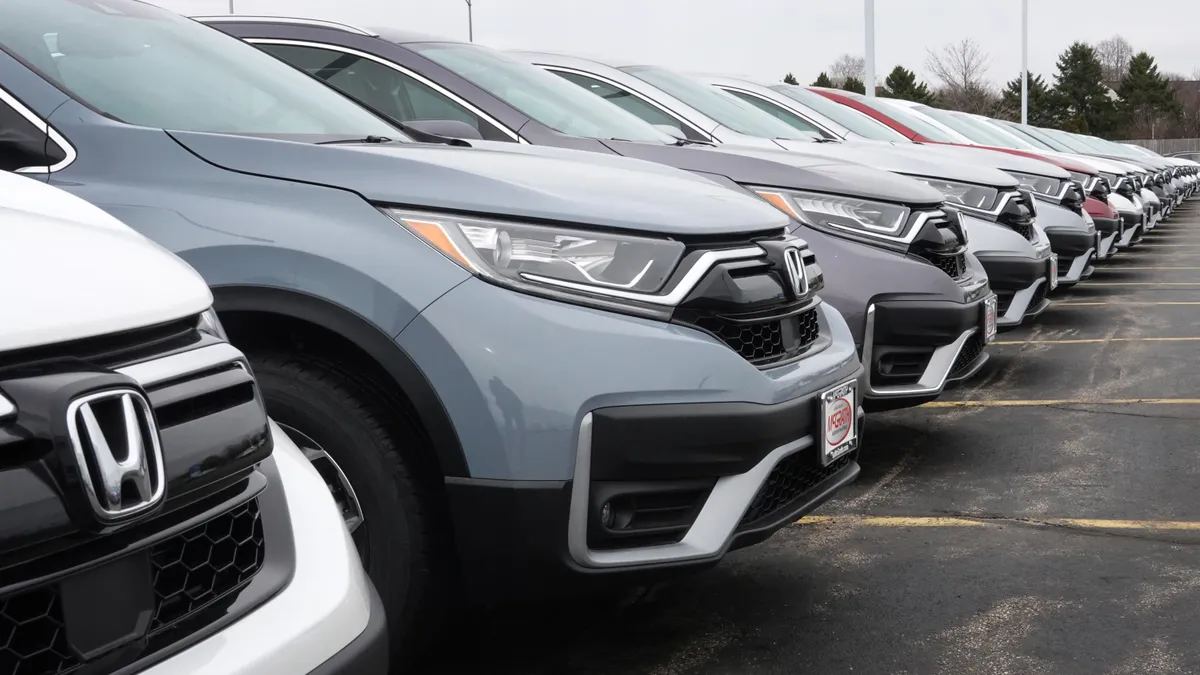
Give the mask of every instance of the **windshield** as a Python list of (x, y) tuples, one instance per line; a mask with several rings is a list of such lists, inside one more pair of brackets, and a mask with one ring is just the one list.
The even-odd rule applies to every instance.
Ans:
[(813, 135), (801, 132), (784, 122), (717, 89), (671, 71), (654, 67), (630, 67), (621, 69), (660, 89), (733, 131), (753, 136), (774, 139), (810, 140)]
[(542, 124), (563, 134), (582, 137), (668, 144), (676, 140), (621, 108), (529, 63), (523, 62), (493, 49), (462, 43), (420, 43), (406, 46), (471, 82)]
[(869, 99), (865, 97), (861, 97), (856, 100), (886, 115), (902, 125), (905, 126), (931, 141), (945, 143), (960, 143), (960, 140), (917, 115), (901, 106), (889, 103), (879, 99)]
[(0, 21), (0, 47), (30, 64), (71, 96), (101, 113), (129, 124), (172, 130), (235, 134), (355, 139), (370, 136), (405, 139), (400, 131), (306, 74), (237, 39), (170, 12), (143, 3), (122, 0), (5, 0), (4, 19)]
[(990, 124), (999, 128), (1010, 135), (1028, 149), (1045, 150), (1055, 150), (1050, 146), (1043, 141), (1026, 132), (1023, 128), (1013, 123), (1002, 120), (989, 120)]
[(1040, 127), (1039, 131), (1057, 141), (1071, 152), (1086, 154), (1097, 154), (1097, 150), (1088, 146), (1069, 134), (1058, 130), (1041, 128)]
[(889, 127), (854, 109), (836, 102), (816, 93), (796, 85), (781, 84), (770, 87), (773, 89), (837, 123), (856, 135), (873, 140), (901, 143), (911, 143), (910, 139)]
[(1004, 137), (1000, 132), (991, 129), (971, 117), (939, 110), (926, 106), (919, 106), (916, 110), (944, 124), (975, 142), (996, 147), (1016, 149), (1021, 147), (1013, 140)]
[(1045, 144), (1048, 148), (1056, 151), (1072, 153), (1077, 153), (1078, 151), (1066, 145), (1043, 130), (1039, 128), (1024, 125), (1017, 128), (1023, 133), (1032, 138)]

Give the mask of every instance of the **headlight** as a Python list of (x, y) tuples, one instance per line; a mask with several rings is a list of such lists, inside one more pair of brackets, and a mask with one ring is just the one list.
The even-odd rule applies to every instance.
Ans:
[(910, 176), (914, 179), (927, 184), (942, 193), (950, 203), (973, 209), (989, 211), (995, 208), (1000, 192), (994, 188), (972, 184), (955, 182), (919, 176)]
[(680, 262), (685, 246), (678, 241), (479, 218), (384, 208), (385, 213), (466, 270), (497, 284), (529, 290), (555, 288), (636, 300), (638, 295), (650, 295), (660, 290)]
[(228, 337), (215, 311), (211, 308), (201, 313), (196, 329), (202, 332), (228, 342)]
[(1089, 194), (1095, 190), (1100, 179), (1100, 175), (1094, 175), (1071, 171), (1070, 174), (1073, 180), (1081, 186), (1085, 194)]
[(1028, 188), (1038, 195), (1056, 198), (1058, 197), (1062, 188), (1062, 181), (1058, 179), (1035, 175), (1009, 171), (1005, 171), (1021, 183), (1021, 185)]
[(756, 189), (757, 193), (766, 200), (795, 218), (816, 227), (825, 227), (892, 240), (903, 241), (910, 211), (907, 207), (853, 198), (803, 192)]

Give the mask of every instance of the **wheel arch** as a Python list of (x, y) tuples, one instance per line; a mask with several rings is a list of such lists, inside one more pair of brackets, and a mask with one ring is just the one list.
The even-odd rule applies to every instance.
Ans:
[(442, 477), (470, 477), (461, 443), (442, 401), (421, 369), (392, 337), (358, 314), (342, 306), (305, 292), (271, 287), (227, 285), (213, 288), (214, 307), (227, 327), (235, 344), (271, 338), (247, 329), (257, 323), (254, 317), (283, 319), (283, 323), (330, 334), (356, 348), (387, 376), (383, 385), (393, 387), (416, 416), (432, 446)]

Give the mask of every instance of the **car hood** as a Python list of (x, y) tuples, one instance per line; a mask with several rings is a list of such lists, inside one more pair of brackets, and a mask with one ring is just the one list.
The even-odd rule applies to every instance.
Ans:
[(651, 163), (597, 153), (472, 140), (472, 147), (417, 143), (327, 145), (191, 132), (169, 132), (176, 140), (206, 161), (226, 169), (273, 178), (324, 185), (352, 191), (372, 202), (505, 217), (563, 222), (676, 235), (704, 235), (755, 232), (787, 227), (789, 220), (775, 208), (750, 195), (734, 191), (699, 176)]
[[(0, 352), (57, 343), (142, 328), (202, 312), (212, 304), (211, 293), (201, 277), (177, 257), (76, 196), (24, 176), (0, 173), (0, 222), (4, 243), (0, 248), (0, 287), (15, 290), (4, 298), (4, 330), (0, 332)], [(14, 289), (29, 289), (33, 283), (37, 292), (22, 292)]]
[(974, 147), (945, 145), (928, 143), (921, 146), (932, 153), (943, 157), (982, 163), (1004, 171), (1013, 171), (1060, 179), (1070, 179), (1070, 173), (1053, 163), (1000, 151)]
[(799, 152), (824, 156), (858, 163), (892, 172), (986, 185), (1002, 189), (1015, 189), (1018, 183), (1011, 175), (969, 159), (964, 161), (944, 158), (925, 152), (926, 146), (913, 144), (907, 145), (808, 142), (794, 147)]
[(941, 193), (913, 179), (844, 160), (804, 153), (724, 145), (714, 148), (691, 146), (682, 147), (614, 141), (605, 141), (606, 145), (621, 155), (662, 163), (690, 171), (721, 175), (741, 184), (820, 192), (915, 205), (936, 205), (945, 200)]

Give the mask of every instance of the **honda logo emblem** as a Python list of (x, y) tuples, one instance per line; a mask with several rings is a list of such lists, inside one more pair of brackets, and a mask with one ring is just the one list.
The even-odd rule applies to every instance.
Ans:
[(792, 290), (797, 299), (804, 297), (809, 291), (809, 282), (802, 258), (802, 251), (795, 247), (789, 247), (784, 250), (783, 257), (785, 271)]
[(150, 404), (142, 393), (131, 388), (109, 390), (84, 396), (72, 401), (67, 410), (68, 433), (79, 469), (83, 488), (94, 511), (102, 522), (122, 520), (151, 509), (163, 501), (165, 489), (164, 463), (158, 431)]

